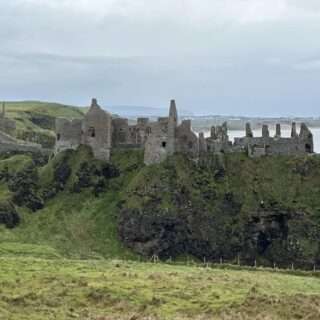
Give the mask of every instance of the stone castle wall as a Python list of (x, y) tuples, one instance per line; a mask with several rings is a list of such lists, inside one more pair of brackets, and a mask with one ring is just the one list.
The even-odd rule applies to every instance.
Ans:
[(177, 128), (176, 139), (175, 143), (176, 145), (176, 152), (186, 154), (190, 156), (192, 158), (197, 158), (199, 154), (199, 140), (196, 134), (192, 131), (191, 126), (191, 121), (189, 120), (184, 120)]
[(81, 143), (82, 121), (77, 119), (72, 120), (70, 121), (66, 119), (58, 118), (56, 120), (56, 137), (55, 152), (57, 153), (67, 149), (76, 149)]
[(69, 121), (61, 118), (56, 121), (57, 141), (55, 151), (56, 153), (66, 149), (75, 149), (81, 144), (90, 145), (96, 158), (108, 161), (112, 148), (144, 148), (144, 162), (148, 165), (162, 162), (169, 156), (175, 153), (182, 153), (193, 159), (197, 160), (201, 155), (210, 154), (220, 154), (234, 152), (245, 152), (251, 157), (258, 157), (272, 155), (297, 155), (313, 153), (313, 138), (312, 134), (305, 124), (301, 124), (301, 132), (297, 135), (295, 122), (292, 125), (292, 133), (290, 138), (281, 137), (281, 126), (277, 124), (275, 137), (270, 137), (268, 126), (262, 125), (262, 137), (254, 137), (250, 125), (246, 125), (246, 133), (244, 137), (236, 138), (234, 144), (229, 140), (227, 124), (211, 128), (211, 135), (206, 139), (202, 133), (197, 136), (192, 130), (190, 120), (184, 120), (179, 124), (175, 100), (170, 101), (169, 117), (160, 117), (156, 122), (150, 122), (148, 118), (138, 118), (136, 124), (129, 126), (128, 119), (120, 118), (114, 118), (107, 112), (100, 108), (95, 99), (93, 99), (90, 109), (83, 120), (77, 120)]
[(268, 126), (263, 125), (262, 130), (262, 137), (253, 137), (252, 131), (249, 124), (247, 124), (246, 137), (239, 138), (235, 138), (234, 149), (236, 151), (246, 150), (251, 157), (258, 157), (264, 155), (300, 155), (314, 152), (313, 147), (313, 136), (311, 132), (304, 123), (301, 125), (300, 134), (297, 136), (295, 123), (292, 124), (292, 132), (291, 137), (281, 137), (281, 128), (280, 124), (276, 124), (276, 133), (275, 137), (270, 137)]
[(152, 132), (147, 139), (145, 145), (144, 160), (145, 164), (149, 165), (152, 164), (159, 163), (163, 161), (167, 158), (168, 154), (169, 137), (168, 136), (168, 123), (162, 121), (157, 123), (153, 124), (152, 128)]

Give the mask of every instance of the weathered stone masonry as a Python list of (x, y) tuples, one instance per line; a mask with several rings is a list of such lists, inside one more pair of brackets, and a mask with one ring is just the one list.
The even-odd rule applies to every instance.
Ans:
[(68, 149), (75, 149), (81, 144), (90, 145), (96, 158), (109, 161), (112, 148), (144, 148), (144, 162), (148, 165), (162, 162), (169, 156), (175, 153), (182, 153), (195, 160), (207, 154), (220, 154), (234, 152), (245, 152), (251, 157), (256, 157), (272, 155), (297, 155), (313, 153), (313, 135), (305, 124), (301, 124), (300, 134), (296, 133), (296, 124), (293, 122), (291, 137), (281, 137), (281, 129), (280, 124), (276, 124), (276, 133), (274, 137), (270, 137), (268, 125), (262, 125), (262, 137), (254, 137), (249, 123), (245, 126), (245, 137), (235, 138), (234, 144), (229, 140), (227, 122), (220, 126), (212, 127), (210, 136), (206, 138), (202, 132), (197, 136), (192, 130), (190, 120), (184, 120), (179, 124), (175, 100), (171, 100), (169, 113), (168, 117), (162, 117), (153, 123), (147, 118), (138, 118), (136, 125), (129, 125), (128, 119), (120, 118), (112, 118), (111, 114), (103, 110), (97, 103), (96, 99), (92, 99), (91, 107), (83, 120), (76, 120), (56, 119), (56, 131), (57, 135), (55, 153)]

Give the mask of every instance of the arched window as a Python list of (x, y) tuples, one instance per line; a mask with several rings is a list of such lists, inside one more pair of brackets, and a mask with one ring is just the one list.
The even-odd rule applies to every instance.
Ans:
[(193, 148), (193, 144), (192, 141), (189, 141), (188, 144), (188, 148), (191, 149)]
[(57, 135), (57, 140), (58, 142), (61, 138), (61, 136), (59, 132)]
[(166, 148), (166, 142), (164, 140), (162, 143), (162, 147), (165, 148)]

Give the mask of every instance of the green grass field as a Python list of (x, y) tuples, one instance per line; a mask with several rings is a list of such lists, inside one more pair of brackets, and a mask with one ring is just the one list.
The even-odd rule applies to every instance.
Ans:
[(199, 267), (116, 260), (69, 260), (60, 258), (54, 250), (44, 246), (28, 246), (19, 248), (19, 244), (0, 249), (0, 319), (12, 320), (61, 319), (90, 319), (95, 320), (128, 319), (320, 319), (320, 278), (307, 275), (301, 276), (259, 269), (255, 271)]
[(13, 118), (18, 117), (23, 113), (29, 113), (40, 114), (54, 117), (77, 118), (81, 118), (87, 110), (86, 108), (71, 106), (66, 105), (62, 104), (48, 102), (34, 101), (19, 101), (15, 102), (5, 102), (6, 110), (6, 114), (9, 118)]

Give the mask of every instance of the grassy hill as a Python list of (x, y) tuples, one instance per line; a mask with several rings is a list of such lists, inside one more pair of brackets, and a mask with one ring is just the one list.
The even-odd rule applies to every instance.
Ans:
[[(143, 166), (143, 150), (113, 150), (110, 164), (95, 160), (89, 148), (82, 146), (77, 150), (63, 152), (48, 161), (40, 155), (0, 155), (0, 319), (18, 320), (51, 319), (90, 319), (94, 320), (135, 319), (320, 319), (320, 279), (318, 271), (290, 271), (283, 268), (319, 269), (320, 264), (320, 157), (273, 157), (250, 159), (244, 155), (232, 154), (223, 157), (209, 156), (196, 163), (181, 155), (176, 155), (159, 165)], [(41, 102), (7, 103), (7, 115), (17, 121), (17, 136), (48, 145), (54, 140), (52, 129), (55, 117), (81, 118), (85, 109)], [(280, 266), (282, 270), (234, 266), (237, 262), (247, 265)], [(152, 255), (159, 256), (162, 263), (149, 263)], [(234, 265), (211, 264), (221, 259)]]
[[(83, 172), (87, 169), (82, 167), (84, 163), (96, 166), (92, 170), (98, 170), (105, 164), (93, 159), (91, 151), (84, 147), (75, 152), (71, 151), (61, 154), (44, 166), (34, 166), (33, 161), (30, 157), (23, 155), (17, 155), (0, 161), (0, 172), (7, 172), (9, 177), (16, 177), (17, 183), (23, 187), (17, 191), (8, 190), (10, 183), (3, 180), (0, 184), (0, 218), (1, 216), (1, 208), (16, 195), (21, 198), (22, 204), (16, 207), (20, 217), (19, 226), (13, 229), (8, 229), (0, 224), (0, 244), (9, 242), (47, 245), (55, 248), (66, 257), (134, 257), (132, 253), (122, 245), (118, 239), (117, 226), (117, 207), (121, 194), (121, 188), (131, 177), (126, 175), (110, 180), (90, 172)], [(141, 152), (133, 152), (131, 156), (131, 162), (126, 160), (123, 166), (119, 160), (119, 169), (125, 171), (126, 167), (137, 161), (141, 163)], [(99, 183), (105, 183), (104, 187), (99, 195), (95, 189), (99, 187)], [(38, 207), (39, 202), (45, 199), (45, 206)], [(15, 178), (7, 178), (12, 182)], [(79, 178), (79, 172), (84, 175)], [(33, 212), (35, 206), (37, 211)]]
[(8, 229), (0, 224), (0, 241), (47, 245), (56, 249), (62, 255), (68, 257), (129, 257), (158, 255), (163, 258), (191, 255), (201, 260), (205, 257), (214, 262), (222, 258), (231, 262), (238, 260), (251, 265), (256, 261), (259, 265), (288, 267), (292, 264), (309, 269), (320, 262), (319, 236), (320, 232), (320, 202), (318, 182), (320, 178), (320, 157), (274, 157), (258, 159), (250, 159), (243, 155), (228, 155), (223, 160), (214, 157), (197, 164), (180, 155), (175, 156), (162, 164), (147, 167), (143, 165), (143, 150), (114, 150), (110, 164), (94, 160), (89, 148), (83, 146), (76, 151), (68, 151), (60, 154), (45, 164), (39, 159), (33, 159), (25, 155), (18, 155), (0, 160), (0, 222), (14, 229)]
[(16, 121), (17, 130), (16, 131), (16, 137), (20, 139), (27, 140), (41, 144), (45, 147), (52, 147), (54, 142), (54, 125), (56, 117), (63, 117), (68, 119), (77, 118), (82, 118), (87, 109), (88, 108), (77, 107), (54, 103), (35, 101), (22, 101), (18, 102), (6, 102), (6, 116)]
[[(319, 267), (320, 193), (320, 157), (277, 157), (250, 159), (242, 155), (229, 155), (223, 158), (211, 157), (195, 163), (182, 156), (178, 155), (159, 165), (144, 167), (142, 150), (114, 150), (109, 164), (94, 159), (89, 148), (82, 146), (76, 151), (67, 151), (46, 162), (40, 156), (16, 155), (3, 155), (0, 160), (0, 319), (128, 319), (316, 319), (320, 317), (320, 279), (318, 273), (311, 272), (234, 267), (224, 265), (207, 268), (200, 264), (204, 257), (208, 262), (220, 260), (236, 263), (237, 256), (242, 264), (274, 265), (290, 268), (293, 261), (295, 267), (310, 269)], [(147, 262), (152, 254), (157, 254), (162, 261), (174, 261), (168, 264)]]

